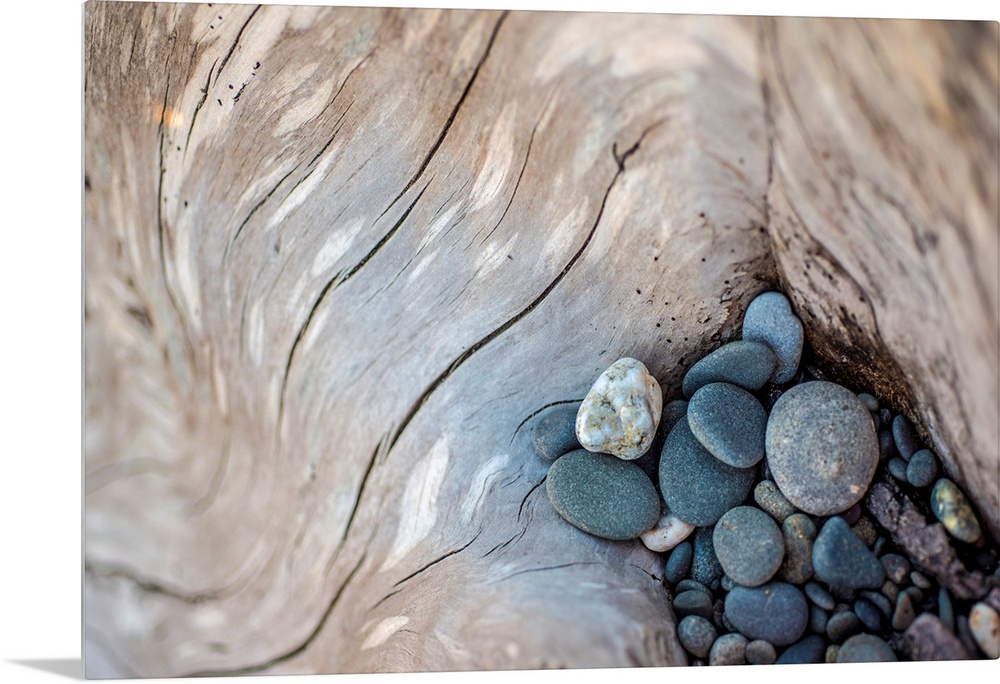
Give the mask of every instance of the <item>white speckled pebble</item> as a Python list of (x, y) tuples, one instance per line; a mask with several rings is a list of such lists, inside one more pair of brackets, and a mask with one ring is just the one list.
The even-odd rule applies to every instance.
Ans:
[(615, 362), (599, 376), (582, 403), (576, 418), (576, 433), (580, 443), (587, 451), (611, 454), (625, 460), (633, 460), (643, 455), (652, 444), (662, 412), (662, 392), (658, 383), (640, 361), (626, 357)]
[(678, 518), (667, 510), (661, 516), (653, 528), (641, 534), (640, 538), (644, 545), (651, 550), (659, 553), (671, 550), (687, 538), (694, 529), (694, 526)]
[(1000, 615), (991, 607), (983, 602), (978, 602), (972, 608), (969, 617), (969, 627), (978, 646), (988, 658), (995, 659), (1000, 658)]

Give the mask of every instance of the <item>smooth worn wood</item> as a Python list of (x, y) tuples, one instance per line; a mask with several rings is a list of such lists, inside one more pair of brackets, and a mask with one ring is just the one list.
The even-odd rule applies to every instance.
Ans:
[(736, 337), (745, 306), (761, 290), (782, 288), (802, 318), (818, 363), (859, 391), (873, 391), (911, 417), (973, 499), (988, 531), (998, 536), (997, 35), (996, 25), (647, 15), (87, 2), (85, 14), (85, 655), (88, 676), (169, 676), (208, 673), (311, 673), (684, 664), (658, 557), (638, 543), (598, 541), (561, 521), (544, 494), (545, 469), (526, 442), (530, 418), (544, 406), (581, 399), (599, 372), (623, 355), (642, 359), (672, 399), (687, 368), (713, 348)]

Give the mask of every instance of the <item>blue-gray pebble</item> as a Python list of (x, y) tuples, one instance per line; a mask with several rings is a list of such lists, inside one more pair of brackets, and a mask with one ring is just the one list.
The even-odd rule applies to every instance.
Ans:
[(804, 340), (803, 326), (798, 317), (792, 312), (790, 304), (786, 297), (780, 292), (766, 292), (757, 296), (750, 304), (744, 316), (742, 327), (742, 339), (764, 343), (772, 349), (777, 359), (775, 370), (770, 379), (772, 383), (781, 384), (792, 380), (800, 362)]
[(533, 426), (530, 433), (530, 439), (537, 455), (542, 461), (550, 463), (565, 454), (581, 448), (576, 435), (575, 423), (580, 403), (561, 405), (548, 409)]
[(869, 634), (858, 634), (847, 639), (839, 648), (836, 660), (837, 663), (888, 662), (894, 662), (898, 660), (893, 650), (882, 638)]
[(841, 589), (879, 588), (885, 580), (885, 571), (878, 559), (842, 518), (835, 516), (826, 521), (813, 543), (812, 560), (816, 577), (830, 586)]
[(782, 534), (774, 520), (766, 513), (752, 506), (738, 506), (726, 512), (715, 525), (713, 533), (713, 543), (716, 555), (726, 575), (739, 585), (750, 587), (759, 586), (770, 580), (781, 566), (785, 550)]
[(665, 578), (668, 583), (672, 585), (676, 585), (688, 575), (691, 567), (693, 551), (692, 544), (688, 541), (684, 541), (677, 545), (671, 552), (665, 564)]
[(690, 590), (679, 593), (675, 596), (673, 602), (673, 609), (675, 613), (679, 618), (691, 615), (699, 615), (707, 619), (711, 619), (713, 612), (713, 602), (711, 594), (697, 590)]
[(677, 399), (669, 402), (663, 408), (661, 419), (661, 428), (664, 430), (663, 435), (669, 434), (678, 421), (686, 417), (688, 402), (682, 399)]
[(824, 662), (826, 648), (826, 644), (820, 636), (816, 635), (809, 635), (787, 648), (776, 660), (776, 664), (818, 664)]
[(894, 418), (891, 427), (895, 445), (899, 454), (904, 460), (909, 461), (910, 457), (919, 449), (919, 446), (915, 432), (911, 423), (906, 417), (900, 414)]
[(695, 531), (693, 537), (693, 555), (691, 571), (691, 578), (709, 588), (716, 582), (720, 582), (724, 572), (715, 552), (713, 540), (713, 530), (709, 527), (702, 527)]
[(562, 456), (550, 466), (546, 480), (546, 489), (553, 506), (562, 517), (578, 528), (595, 536), (615, 540), (634, 539), (657, 523), (660, 513), (660, 502), (654, 485), (638, 466), (613, 456), (579, 449)]
[(682, 520), (698, 527), (714, 525), (724, 512), (743, 502), (753, 484), (756, 473), (756, 468), (736, 468), (722, 462), (705, 449), (692, 432), (688, 420), (679, 420), (665, 440), (659, 463), (659, 486), (665, 502), (672, 513)]
[(704, 447), (714, 456), (728, 465), (738, 468), (749, 468), (755, 465), (764, 457), (765, 437), (768, 415), (761, 403), (748, 391), (730, 383), (716, 382), (701, 386), (689, 400), (687, 415), (690, 430)]
[(777, 359), (770, 347), (761, 342), (746, 340), (738, 340), (721, 346), (694, 364), (685, 375), (682, 382), (682, 390), (685, 396), (689, 398), (704, 385), (714, 382), (727, 382), (755, 392), (761, 388), (773, 374), (777, 363)]
[(760, 587), (753, 588), (737, 586), (727, 594), (725, 601), (725, 614), (727, 618), (736, 629), (750, 640), (762, 639), (776, 646), (785, 646), (793, 643), (801, 637), (807, 627), (809, 610), (807, 602), (801, 591), (792, 585), (781, 582), (771, 582)]
[(777, 656), (776, 649), (767, 641), (757, 639), (749, 642), (746, 647), (745, 652), (746, 661), (750, 664), (763, 665), (773, 664), (776, 660)]
[(928, 486), (934, 482), (938, 472), (937, 459), (934, 453), (928, 449), (922, 449), (913, 453), (907, 465), (905, 475), (908, 482), (915, 487), (924, 487)]
[(677, 636), (682, 646), (691, 654), (698, 658), (706, 658), (718, 634), (716, 629), (708, 619), (695, 615), (689, 615), (680, 620), (677, 627)]

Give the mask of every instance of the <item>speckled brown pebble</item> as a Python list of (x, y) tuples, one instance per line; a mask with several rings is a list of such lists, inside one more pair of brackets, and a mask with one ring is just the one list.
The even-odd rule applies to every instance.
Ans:
[(915, 609), (909, 594), (905, 592), (900, 592), (897, 597), (896, 602), (895, 609), (892, 616), (891, 625), (894, 630), (902, 632), (908, 628), (912, 623), (916, 615)]
[(817, 529), (811, 518), (803, 513), (796, 513), (787, 517), (783, 523), (781, 530), (786, 554), (779, 570), (779, 577), (785, 581), (795, 585), (803, 584), (813, 576), (812, 554), (813, 548), (813, 542), (817, 533)]
[(968, 621), (969, 628), (978, 646), (987, 657), (993, 659), (1000, 658), (1000, 615), (991, 607), (984, 602), (978, 602), (972, 606)]
[(980, 525), (967, 499), (955, 483), (946, 478), (940, 478), (935, 484), (931, 493), (931, 508), (934, 514), (952, 537), (968, 543), (976, 543), (982, 536)]
[(777, 660), (777, 655), (775, 647), (765, 640), (756, 639), (749, 642), (746, 647), (745, 654), (746, 661), (750, 664), (759, 665), (767, 665), (772, 664)]
[(790, 515), (798, 511), (781, 492), (773, 481), (765, 479), (758, 483), (754, 489), (754, 499), (758, 506), (774, 518), (780, 524)]

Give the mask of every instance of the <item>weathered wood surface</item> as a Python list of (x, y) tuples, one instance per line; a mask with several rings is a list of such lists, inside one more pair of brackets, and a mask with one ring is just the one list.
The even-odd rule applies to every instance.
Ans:
[(637, 543), (597, 541), (561, 522), (543, 495), (544, 468), (527, 448), (525, 420), (544, 405), (581, 398), (599, 371), (623, 355), (644, 359), (671, 398), (685, 370), (705, 352), (738, 335), (742, 312), (755, 293), (778, 286), (789, 294), (822, 363), (858, 390), (875, 391), (909, 413), (972, 497), (991, 535), (998, 536), (998, 40), (996, 24), (115, 3), (88, 2), (85, 14), (85, 374), (85, 638), (88, 675), (166, 676), (208, 672), (329, 672), (683, 664), (657, 557)]

